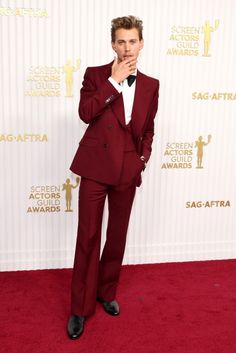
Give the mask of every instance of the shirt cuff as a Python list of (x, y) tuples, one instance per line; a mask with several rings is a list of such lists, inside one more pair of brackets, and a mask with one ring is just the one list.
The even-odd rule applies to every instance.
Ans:
[(120, 94), (122, 91), (122, 87), (111, 77), (108, 78), (109, 81)]

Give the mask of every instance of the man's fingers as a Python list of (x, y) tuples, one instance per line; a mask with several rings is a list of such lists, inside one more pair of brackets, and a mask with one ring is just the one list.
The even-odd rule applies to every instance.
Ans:
[(136, 65), (137, 61), (137, 59), (126, 59), (122, 62), (125, 63), (127, 65)]
[(136, 69), (137, 59), (132, 58), (128, 58), (124, 60), (119, 62), (117, 57), (115, 57), (114, 60), (112, 67), (112, 77), (119, 83), (121, 82), (129, 76), (129, 75), (134, 73)]

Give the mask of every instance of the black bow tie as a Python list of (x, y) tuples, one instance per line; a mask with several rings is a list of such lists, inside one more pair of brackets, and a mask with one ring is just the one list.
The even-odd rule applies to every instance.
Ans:
[(136, 76), (134, 75), (130, 75), (127, 77), (128, 85), (131, 86), (132, 85), (136, 78)]

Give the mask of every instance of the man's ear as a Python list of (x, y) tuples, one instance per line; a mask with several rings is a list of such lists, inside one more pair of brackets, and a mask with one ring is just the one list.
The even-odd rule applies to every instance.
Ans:
[(112, 49), (116, 52), (115, 45), (115, 43), (113, 42), (111, 42)]
[(144, 44), (144, 40), (142, 39), (140, 42), (140, 50), (143, 48)]

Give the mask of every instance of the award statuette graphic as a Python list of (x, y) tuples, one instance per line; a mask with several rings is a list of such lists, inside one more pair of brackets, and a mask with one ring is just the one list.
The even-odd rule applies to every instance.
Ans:
[(211, 135), (208, 135), (208, 140), (207, 142), (203, 141), (202, 135), (201, 137), (200, 135), (197, 141), (195, 141), (195, 147), (197, 147), (197, 164), (196, 168), (200, 169), (204, 167), (202, 166), (203, 152), (203, 147), (209, 144), (211, 140)]
[(78, 187), (80, 179), (78, 176), (76, 179), (76, 185), (72, 185), (69, 178), (65, 181), (67, 182), (63, 184), (63, 186), (62, 190), (65, 190), (66, 208), (65, 212), (73, 212), (72, 208), (71, 210), (72, 193), (72, 189), (76, 189), (74, 188)]
[(66, 64), (64, 65), (63, 70), (65, 74), (66, 93), (66, 97), (71, 97), (73, 96), (72, 92), (73, 82), (73, 73), (79, 70), (80, 68), (80, 59), (77, 59), (77, 65), (76, 67), (72, 66), (72, 64), (70, 60), (67, 60)]
[(210, 22), (207, 20), (202, 28), (202, 32), (204, 33), (204, 52), (202, 56), (206, 57), (210, 57), (211, 55), (209, 53), (211, 41), (211, 32), (215, 32), (218, 29), (219, 25), (219, 20), (215, 20), (215, 26), (213, 27), (210, 26)]

